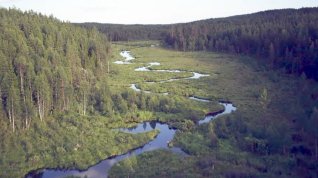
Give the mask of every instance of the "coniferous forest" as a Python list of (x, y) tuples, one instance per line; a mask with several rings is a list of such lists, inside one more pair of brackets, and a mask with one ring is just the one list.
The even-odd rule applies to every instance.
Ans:
[(222, 19), (214, 19), (195, 22), (187, 24), (173, 25), (164, 40), (167, 45), (179, 50), (202, 50), (226, 52), (237, 54), (241, 54), (253, 56), (265, 60), (273, 68), (283, 68), (289, 73), (301, 74), (303, 73), (308, 77), (318, 80), (318, 50), (317, 52), (318, 40), (318, 12), (318, 8), (305, 8), (298, 10), (291, 9), (267, 11), (249, 15), (236, 16)]
[[(93, 103), (89, 103), (97, 94), (104, 103), (111, 99), (107, 87), (107, 62), (110, 51), (110, 45), (105, 37), (100, 34), (96, 29), (86, 30), (69, 24), (63, 23), (53, 17), (46, 17), (37, 14), (31, 11), (23, 13), (14, 9), (0, 9), (1, 22), (1, 52), (0, 50), (1, 70), (0, 76), (1, 84), (0, 90), (1, 98), (1, 122), (10, 124), (12, 131), (29, 128), (31, 123), (44, 120), (48, 115), (68, 111), (74, 111), (85, 115)], [(99, 112), (99, 108), (104, 108), (105, 106), (94, 105), (93, 110)], [(107, 112), (106, 108), (103, 112)]]
[(167, 25), (129, 25), (125, 26), (113, 24), (97, 24), (85, 23), (80, 25), (87, 27), (96, 27), (114, 41), (133, 40), (161, 40), (167, 47), (178, 50), (185, 51), (213, 51), (252, 56), (263, 60), (274, 69), (281, 68), (285, 70), (289, 73), (300, 74), (304, 73), (308, 77), (318, 80), (317, 65), (318, 67), (318, 54), (317, 47), (318, 31), (317, 27), (318, 15), (318, 8), (303, 8), (297, 10), (293, 9), (273, 10), (250, 14), (224, 18), (210, 19), (186, 23)]
[(56, 175), (60, 177), (235, 177), (317, 177), (318, 171), (318, 8), (270, 10), (251, 14), (166, 25), (130, 25), (64, 22), (54, 17), (31, 11), (22, 11), (16, 8), (0, 9), (0, 177), (48, 177)]
[(101, 32), (107, 35), (108, 38), (112, 41), (126, 41), (145, 40), (160, 40), (164, 38), (167, 34), (171, 27), (171, 25), (129, 25), (111, 24), (89, 23), (78, 23), (80, 24), (75, 24), (82, 27), (89, 28), (95, 27)]

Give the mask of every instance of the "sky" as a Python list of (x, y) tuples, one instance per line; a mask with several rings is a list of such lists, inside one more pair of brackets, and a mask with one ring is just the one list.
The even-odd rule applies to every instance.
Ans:
[(60, 20), (74, 22), (96, 22), (105, 23), (128, 24), (165, 24), (189, 22), (202, 19), (224, 17), (250, 13), (272, 9), (294, 8), (309, 7), (318, 7), (318, 0), (0, 0), (0, 7), (15, 7), (22, 10), (31, 10), (48, 15), (52, 15)]

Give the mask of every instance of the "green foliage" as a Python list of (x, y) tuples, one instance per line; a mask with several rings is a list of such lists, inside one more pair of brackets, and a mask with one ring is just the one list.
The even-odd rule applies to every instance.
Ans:
[[(292, 9), (266, 11), (248, 15), (230, 17), (219, 19), (212, 19), (183, 24), (175, 24), (170, 26), (170, 32), (166, 33), (164, 40), (166, 45), (179, 50), (205, 50), (218, 51), (241, 54), (253, 56), (260, 58), (266, 59), (268, 65), (272, 68), (284, 68), (290, 73), (302, 74), (303, 72), (310, 78), (318, 79), (318, 75), (317, 71), (318, 65), (318, 59), (317, 46), (317, 30), (318, 12), (317, 8), (303, 8), (298, 10)], [(293, 24), (300, 24), (296, 26)]]
[[(162, 83), (142, 83), (146, 81), (160, 81), (169, 77), (164, 74), (158, 74), (154, 72), (130, 72), (140, 65), (136, 64), (120, 66), (115, 76), (111, 76), (111, 82), (122, 83), (137, 83), (142, 90), (150, 91), (154, 94), (145, 94), (147, 106), (146, 110), (155, 112), (153, 117), (161, 121), (168, 122), (171, 126), (178, 129), (174, 139), (169, 145), (179, 147), (190, 155), (178, 158), (184, 160), (181, 164), (169, 164), (172, 159), (166, 159), (164, 167), (170, 167), (174, 170), (168, 169), (162, 170), (166, 176), (177, 177), (181, 174), (185, 177), (298, 177), (302, 176), (305, 170), (308, 177), (315, 174), (316, 163), (316, 153), (317, 141), (314, 133), (317, 129), (313, 127), (317, 121), (315, 107), (317, 107), (317, 85), (315, 81), (283, 74), (282, 72), (265, 70), (264, 65), (250, 58), (205, 52), (181, 52), (150, 47), (139, 42), (130, 42), (125, 46), (121, 43), (113, 46), (120, 49), (129, 48), (137, 58), (138, 62), (147, 63), (156, 61), (162, 64), (154, 68), (161, 69), (169, 65), (168, 69), (178, 69), (190, 71), (198, 71), (210, 74), (210, 77), (202, 78), (198, 80), (184, 80)], [(151, 172), (153, 167), (158, 169), (158, 162), (163, 157), (160, 153), (151, 157), (146, 153), (119, 163), (110, 171), (113, 177), (127, 176), (131, 177), (154, 176)], [(221, 100), (232, 101), (238, 110), (231, 114), (222, 116), (210, 122), (211, 123), (198, 126), (194, 123), (203, 118), (205, 113), (217, 111), (223, 109), (216, 102), (204, 103), (193, 101), (185, 98), (190, 95), (197, 96), (214, 100)], [(157, 93), (169, 92), (168, 97)], [(119, 89), (115, 85), (111, 85), (111, 89)], [(137, 100), (141, 97), (137, 92)]]
[[(189, 23), (166, 25), (127, 25), (109, 24), (87, 23), (78, 25), (88, 28), (96, 27), (114, 41), (149, 40), (161, 40), (166, 46), (183, 51), (187, 50), (191, 51), (196, 50), (218, 51), (239, 54), (254, 56), (260, 59), (264, 59), (270, 68), (283, 68), (289, 73), (293, 73), (300, 74), (304, 73), (310, 78), (318, 79), (317, 67), (318, 63), (317, 46), (317, 8), (303, 8), (299, 9), (293, 9), (273, 10), (225, 18), (203, 20)], [(142, 45), (149, 45), (145, 43)]]
[[(142, 134), (128, 134), (109, 128), (112, 126), (108, 120), (103, 117), (82, 116), (78, 115), (71, 115), (59, 116), (56, 121), (52, 118), (46, 122), (33, 123), (33, 128), (28, 131), (19, 132), (19, 135), (11, 136), (3, 139), (1, 149), (0, 166), (2, 171), (0, 171), (0, 177), (21, 177), (29, 171), (44, 167), (74, 168), (79, 169), (85, 169), (101, 160), (111, 156), (121, 154), (148, 142), (158, 134), (158, 131), (153, 131)], [(122, 127), (126, 124), (119, 121), (118, 125)]]
[(145, 40), (155, 40), (162, 39), (164, 38), (163, 33), (169, 30), (169, 25), (130, 25), (110, 24), (88, 23), (84, 23), (82, 24), (76, 24), (78, 25), (87, 28), (96, 28), (103, 33), (104, 33), (108, 36), (110, 40), (115, 41), (126, 41)]
[[(0, 76), (1, 84), (0, 89), (1, 93), (1, 113), (5, 113), (6, 117), (0, 117), (12, 126), (12, 130), (24, 128), (29, 128), (39, 117), (41, 121), (53, 114), (62, 113), (66, 111), (78, 112), (85, 115), (88, 108), (92, 108), (91, 113), (98, 112), (105, 115), (111, 111), (110, 93), (107, 85), (100, 87), (101, 83), (107, 82), (100, 76), (105, 76), (107, 72), (105, 68), (108, 59), (110, 46), (106, 38), (94, 29), (87, 30), (32, 12), (24, 12), (14, 9), (0, 9), (0, 40), (0, 55), (1, 65)], [(95, 94), (101, 98), (101, 101), (92, 102), (96, 98)], [(98, 87), (98, 93), (92, 90)]]
[[(154, 150), (156, 151), (149, 152), (142, 155), (143, 156), (132, 157), (121, 162), (113, 167), (109, 173), (109, 177), (159, 177), (197, 177), (200, 175), (193, 171), (194, 169), (188, 162), (189, 160), (187, 158), (183, 159), (176, 154), (174, 154), (168, 151), (162, 150)], [(185, 166), (183, 167), (179, 165)]]
[[(20, 177), (30, 170), (46, 167), (77, 168), (83, 169), (107, 157), (125, 152), (146, 143), (155, 137), (158, 132), (154, 131), (143, 134), (132, 135), (119, 132), (116, 128), (131, 126), (146, 120), (156, 120), (167, 122), (174, 127), (180, 129), (171, 145), (179, 146), (191, 155), (184, 158), (162, 150), (148, 153), (124, 161), (115, 166), (110, 176), (151, 177), (216, 177), (276, 177), (280, 175), (291, 177), (308, 176), (301, 173), (306, 172), (311, 176), (317, 166), (317, 128), (309, 126), (317, 125), (317, 84), (303, 79), (292, 78), (282, 75), (273, 75), (273, 71), (266, 71), (263, 66), (256, 65), (253, 59), (206, 52), (178, 52), (149, 46), (154, 42), (135, 42), (126, 44), (113, 44), (112, 60), (118, 60), (120, 50), (125, 49), (132, 50), (137, 60), (144, 63), (154, 62), (154, 58), (163, 65), (152, 67), (156, 69), (180, 69), (188, 72), (173, 73), (137, 72), (133, 71), (139, 64), (121, 66), (111, 65), (109, 75), (107, 68), (110, 46), (106, 39), (94, 28), (87, 30), (50, 18), (30, 12), (23, 13), (14, 9), (0, 9), (0, 96), (0, 131), (0, 171), (0, 177)], [(315, 20), (308, 23), (309, 27), (297, 27), (296, 47), (289, 31), (288, 20), (292, 17), (287, 16), (286, 29), (277, 30), (282, 37), (292, 45), (284, 49), (280, 46), (281, 39), (267, 36), (270, 31), (281, 27), (256, 28), (252, 34), (250, 25), (236, 25), (235, 18), (222, 21), (216, 20), (206, 25), (202, 22), (173, 26), (166, 39), (174, 48), (184, 50), (214, 50), (253, 55), (268, 58), (276, 65), (281, 65), (292, 72), (311, 71), (307, 68), (316, 65), (314, 61), (307, 63), (307, 59), (316, 59), (314, 38), (307, 38), (315, 33)], [(221, 99), (233, 101), (239, 110), (229, 116), (223, 116), (209, 123), (198, 126), (194, 124), (207, 113), (223, 109), (216, 102)], [(203, 72), (211, 76), (197, 80), (183, 80), (156, 84), (144, 84), (145, 81), (159, 81), (175, 78), (184, 78), (192, 75), (189, 71)], [(260, 18), (239, 17), (251, 24), (256, 21), (272, 17), (271, 13), (260, 14)], [(136, 83), (143, 90), (150, 91), (154, 94), (138, 93), (126, 88), (132, 83)], [(198, 96), (216, 101), (205, 103), (188, 100), (187, 96)], [(310, 13), (300, 13), (299, 19), (291, 19), (302, 21), (316, 9), (309, 9)], [(137, 32), (131, 34), (127, 32), (122, 37), (135, 36)], [(120, 34), (113, 34), (112, 38), (120, 39)], [(220, 24), (211, 29), (207, 27), (215, 23)], [(168, 97), (156, 93), (169, 92)], [(316, 73), (303, 73), (310, 77)], [(234, 25), (230, 29), (226, 28), (230, 24)], [(254, 41), (255, 36), (261, 38)], [(16, 130), (14, 134), (9, 131)]]

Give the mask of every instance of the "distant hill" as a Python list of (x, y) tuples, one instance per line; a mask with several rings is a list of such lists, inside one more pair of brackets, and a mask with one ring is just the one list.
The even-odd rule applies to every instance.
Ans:
[(216, 51), (247, 55), (262, 59), (272, 68), (280, 68), (285, 69), (287, 73), (304, 74), (306, 77), (318, 80), (318, 8), (302, 8), (300, 9), (291, 9), (273, 10), (244, 15), (221, 18), (202, 20), (188, 23), (165, 25), (125, 25), (103, 24), (82, 24), (82, 26), (89, 27), (95, 26), (104, 33), (111, 39), (115, 41), (120, 40), (161, 40), (166, 46), (174, 49), (186, 51), (189, 50), (199, 50)]
[(284, 68), (288, 73), (304, 74), (310, 78), (318, 79), (318, 8), (304, 8), (297, 10), (293, 9), (273, 10), (246, 15), (236, 16), (225, 18), (204, 20), (186, 24), (182, 24), (172, 25), (168, 34), (165, 36), (164, 43), (172, 48), (180, 50), (204, 50), (228, 52), (253, 56), (260, 59), (264, 59), (271, 68)]
[(89, 23), (82, 23), (80, 24), (75, 24), (83, 27), (90, 28), (95, 27), (101, 32), (106, 34), (109, 39), (113, 41), (124, 41), (143, 40), (159, 40), (164, 39), (167, 33), (170, 28), (170, 25), (131, 25), (111, 24)]

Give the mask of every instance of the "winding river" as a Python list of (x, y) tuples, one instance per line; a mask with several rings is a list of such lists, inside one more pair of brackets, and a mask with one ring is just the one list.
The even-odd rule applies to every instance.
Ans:
[[(28, 175), (24, 176), (27, 178), (61, 178), (73, 175), (83, 177), (87, 176), (89, 178), (100, 178), (108, 176), (108, 172), (113, 165), (122, 160), (130, 157), (136, 155), (149, 151), (157, 149), (166, 149), (171, 151), (182, 156), (188, 156), (180, 148), (174, 147), (169, 147), (168, 144), (173, 138), (176, 132), (175, 128), (170, 128), (169, 125), (155, 121), (149, 122), (143, 122), (132, 128), (120, 128), (119, 131), (134, 134), (147, 132), (156, 129), (160, 131), (156, 138), (141, 147), (132, 150), (127, 153), (109, 158), (102, 161), (90, 167), (86, 171), (74, 170), (44, 169), (35, 171), (31, 171)], [(198, 125), (209, 122), (214, 119), (222, 115), (229, 114), (237, 109), (230, 103), (220, 102), (220, 104), (224, 106), (224, 110), (217, 113), (213, 113), (206, 115), (203, 119), (199, 121)], [(148, 72), (150, 71), (155, 72), (186, 72), (188, 71), (174, 70), (152, 70), (151, 67), (157, 65), (161, 64), (157, 62), (153, 62), (148, 64), (148, 66), (136, 68), (135, 71)], [(131, 60), (135, 59), (130, 53), (129, 51), (123, 51), (119, 54), (126, 59), (120, 61), (116, 61), (113, 63), (120, 64), (131, 64)], [(202, 74), (195, 72), (190, 72), (194, 75), (192, 77), (177, 79), (171, 79), (166, 81), (158, 82), (159, 83), (185, 79), (200, 79), (198, 78), (209, 76), (208, 74)], [(210, 100), (202, 99), (193, 96), (188, 98), (198, 102), (210, 102)], [(138, 88), (136, 84), (131, 84), (130, 88), (137, 92), (141, 92), (141, 88)], [(142, 91), (150, 94), (150, 91)], [(161, 93), (164, 95), (168, 95), (168, 93)]]

